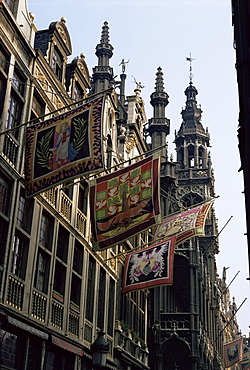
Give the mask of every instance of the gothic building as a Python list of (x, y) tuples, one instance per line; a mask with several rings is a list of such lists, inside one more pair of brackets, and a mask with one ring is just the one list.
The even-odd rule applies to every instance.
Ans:
[[(217, 278), (215, 256), (218, 252), (217, 227), (213, 209), (211, 210), (206, 223), (206, 236), (192, 239), (178, 246), (175, 251), (174, 274), (174, 282), (172, 286), (165, 286), (154, 289), (150, 295), (149, 324), (151, 328), (149, 347), (150, 351), (150, 365), (152, 369), (219, 369), (223, 366), (222, 357), (222, 339), (220, 332), (222, 325), (219, 316), (219, 298), (215, 289)], [(201, 122), (201, 109), (197, 107), (196, 97), (198, 92), (191, 81), (185, 92), (186, 98), (186, 107), (181, 113), (183, 121), (179, 130), (175, 135), (175, 141), (177, 156), (175, 182), (177, 186), (175, 199), (180, 207), (191, 207), (204, 201), (210, 199), (214, 196), (214, 181), (211, 166), (211, 160), (208, 152), (210, 137), (207, 129), (205, 130)], [(154, 131), (151, 124), (152, 142), (154, 142)], [(168, 182), (167, 177), (162, 176), (162, 183)], [(160, 130), (162, 137), (166, 136), (164, 130)], [(151, 100), (155, 108), (155, 100)], [(154, 109), (155, 115), (159, 113)], [(158, 142), (162, 140), (158, 136)]]
[[(173, 285), (135, 291), (122, 295), (121, 284), (126, 252), (151, 243), (153, 230), (135, 235), (116, 246), (99, 252), (93, 249), (90, 224), (89, 184), (87, 176), (51, 188), (31, 198), (26, 198), (24, 157), (26, 127), (65, 112), (105, 92), (103, 123), (103, 136), (105, 173), (121, 169), (126, 161), (133, 163), (150, 150), (161, 149), (161, 210), (165, 216), (214, 197), (214, 181), (208, 149), (210, 137), (201, 122), (201, 109), (197, 107), (196, 97), (198, 92), (191, 82), (185, 92), (187, 98), (186, 107), (182, 112), (183, 121), (175, 139), (177, 162), (169, 158), (165, 143), (170, 132), (170, 122), (165, 112), (168, 101), (161, 68), (157, 68), (155, 90), (151, 95), (154, 116), (147, 121), (144, 101), (141, 95), (141, 86), (139, 82), (131, 95), (125, 96), (126, 62), (122, 61), (122, 70), (119, 81), (115, 80), (111, 60), (113, 53), (107, 21), (103, 24), (100, 41), (96, 47), (97, 64), (91, 74), (83, 54), (70, 60), (73, 46), (65, 18), (50, 24), (46, 30), (36, 30), (33, 14), (27, 12), (27, 1), (0, 0), (0, 341), (0, 369), (88, 370), (92, 368), (91, 346), (100, 330), (104, 330), (109, 347), (105, 368), (115, 370), (164, 369), (207, 370), (222, 369), (223, 322), (227, 321), (228, 299), (225, 277), (221, 284), (217, 276), (215, 256), (218, 252), (217, 229), (213, 208), (206, 221), (206, 236), (192, 239), (178, 246), (175, 252)], [(237, 336), (234, 324), (232, 337)], [(114, 92), (118, 85), (119, 93)]]

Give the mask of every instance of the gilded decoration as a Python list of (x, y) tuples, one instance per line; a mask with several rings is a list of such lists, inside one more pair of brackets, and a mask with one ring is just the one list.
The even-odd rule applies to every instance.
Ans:
[(127, 153), (131, 153), (130, 152), (138, 143), (138, 141), (135, 135), (136, 134), (130, 134), (128, 138), (128, 140), (126, 144), (124, 145), (126, 145), (126, 149)]
[(39, 69), (40, 68), (36, 67), (35, 74), (36, 77), (40, 82), (43, 88), (46, 89), (48, 88), (48, 82), (46, 81), (46, 77), (44, 75)]

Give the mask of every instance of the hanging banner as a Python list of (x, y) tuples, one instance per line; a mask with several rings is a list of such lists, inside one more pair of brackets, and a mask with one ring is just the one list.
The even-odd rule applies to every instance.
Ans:
[(160, 168), (160, 151), (136, 163), (113, 173), (97, 178), (90, 182), (90, 212), (92, 228), (93, 242), (93, 247), (97, 250), (101, 250), (112, 246), (148, 229), (161, 221), (159, 195), (159, 184), (160, 178), (159, 174)]
[(250, 360), (248, 359), (246, 359), (242, 361), (241, 364), (241, 370), (250, 370)]
[(122, 288), (123, 294), (136, 290), (152, 288), (161, 285), (173, 285), (173, 268), (174, 258), (175, 236), (164, 241), (139, 250), (134, 252), (129, 253), (126, 257), (124, 274), (123, 279), (123, 286)]
[(177, 245), (195, 236), (205, 236), (205, 221), (209, 210), (211, 206), (211, 201), (202, 205), (193, 208), (183, 212), (166, 218), (162, 222), (156, 229), (155, 236), (157, 238), (166, 238), (170, 236), (176, 235), (176, 245)]
[(230, 367), (234, 364), (242, 360), (242, 354), (243, 338), (240, 338), (224, 345), (224, 354), (225, 368)]
[(28, 197), (39, 193), (68, 180), (103, 168), (102, 143), (102, 115), (103, 97), (100, 97), (70, 111), (48, 120), (32, 125), (26, 129), (25, 175), (26, 181), (26, 193)]

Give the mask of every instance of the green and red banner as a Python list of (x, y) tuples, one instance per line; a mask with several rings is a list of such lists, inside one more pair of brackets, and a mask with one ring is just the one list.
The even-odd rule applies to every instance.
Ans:
[(193, 237), (198, 236), (205, 236), (205, 221), (209, 210), (211, 206), (211, 201), (172, 216), (165, 218), (160, 225), (156, 228), (155, 237), (158, 238), (166, 238), (171, 236), (176, 235), (176, 245), (177, 245)]
[(70, 111), (48, 120), (34, 124), (26, 129), (25, 175), (26, 181), (26, 190), (27, 196), (32, 196), (68, 180), (103, 168), (102, 141), (102, 122), (103, 96), (93, 100)]
[(136, 234), (140, 233), (161, 222), (159, 194), (160, 168), (160, 151), (134, 164), (112, 173), (95, 179), (90, 182), (90, 211), (92, 228), (93, 246), (96, 250), (101, 250), (110, 247), (130, 238)]
[(123, 279), (123, 285), (122, 290), (124, 294), (136, 290), (151, 288), (162, 285), (173, 285), (173, 270), (174, 258), (175, 236), (160, 243), (157, 243), (148, 247), (129, 253), (126, 257), (124, 274)]

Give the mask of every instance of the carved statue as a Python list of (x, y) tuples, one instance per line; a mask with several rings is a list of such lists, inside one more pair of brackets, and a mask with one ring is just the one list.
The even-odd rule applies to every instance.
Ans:
[(128, 62), (131, 60), (125, 61), (123, 58), (121, 62), (119, 65), (120, 66), (121, 64), (122, 68), (122, 73), (126, 73), (125, 72), (126, 63), (130, 63)]
[(139, 83), (135, 78), (136, 77), (130, 76), (133, 78), (136, 85), (136, 89), (140, 89), (140, 90), (146, 86), (144, 86), (142, 85), (140, 81)]

